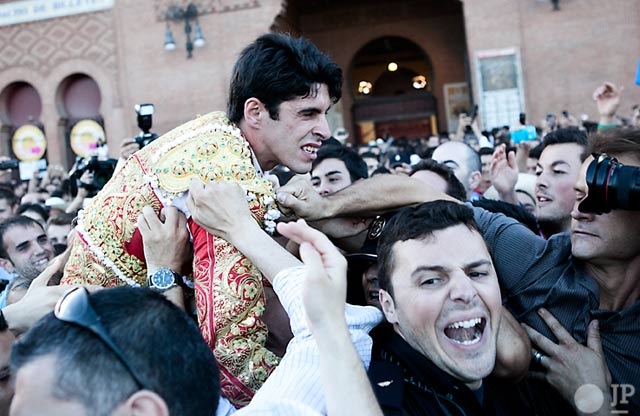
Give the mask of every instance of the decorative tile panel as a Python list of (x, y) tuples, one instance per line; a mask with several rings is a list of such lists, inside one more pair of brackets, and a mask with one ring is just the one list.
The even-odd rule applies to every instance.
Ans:
[(3, 51), (0, 55), (0, 71), (17, 66), (28, 67), (46, 76), (56, 66), (68, 60), (75, 59), (87, 59), (107, 70), (115, 80), (117, 72), (117, 57), (115, 39), (113, 31), (113, 16), (111, 10), (102, 12), (89, 13), (4, 27), (0, 31), (0, 47)]

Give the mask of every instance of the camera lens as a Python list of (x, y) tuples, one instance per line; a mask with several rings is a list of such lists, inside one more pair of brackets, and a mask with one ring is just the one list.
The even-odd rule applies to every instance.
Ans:
[(612, 209), (635, 210), (640, 209), (640, 167), (628, 166), (616, 163), (611, 172), (609, 182), (608, 180), (609, 206)]
[(587, 169), (586, 180), (588, 187), (588, 197), (580, 203), (579, 210), (583, 212), (590, 212), (600, 214), (609, 212), (613, 209), (634, 210), (640, 210), (640, 167), (622, 165), (614, 158), (602, 153), (602, 155), (594, 155), (594, 159)]

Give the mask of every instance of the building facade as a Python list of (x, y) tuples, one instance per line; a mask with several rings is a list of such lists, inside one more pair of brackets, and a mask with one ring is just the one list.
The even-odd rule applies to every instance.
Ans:
[[(640, 87), (634, 84), (640, 50), (640, 3), (636, 0), (559, 0), (559, 12), (546, 0), (120, 0), (31, 0), (0, 2), (0, 154), (14, 156), (19, 126), (33, 123), (44, 132), (48, 162), (68, 166), (100, 133), (80, 121), (92, 120), (103, 129), (111, 156), (117, 156), (121, 142), (138, 134), (134, 104), (154, 103), (153, 132), (161, 134), (199, 114), (224, 109), (232, 66), (240, 50), (260, 34), (270, 31), (284, 31), (308, 37), (344, 68), (345, 80), (342, 101), (330, 111), (331, 128), (345, 127), (355, 142), (382, 136), (422, 136), (455, 128), (457, 115), (477, 102), (484, 128), (513, 123), (524, 111), (534, 125), (547, 114), (564, 111), (596, 117), (590, 93), (604, 80), (625, 86), (621, 115), (640, 102)], [(189, 19), (191, 41), (197, 36), (196, 24), (206, 42), (187, 59), (184, 12), (191, 3), (199, 13)], [(164, 50), (168, 30), (176, 44), (175, 51)], [(29, 152), (40, 141), (22, 137)]]

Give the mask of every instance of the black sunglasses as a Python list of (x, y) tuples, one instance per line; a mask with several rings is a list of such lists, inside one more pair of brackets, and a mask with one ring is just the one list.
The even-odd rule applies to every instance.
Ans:
[(141, 380), (137, 373), (130, 364), (122, 351), (114, 342), (105, 329), (90, 302), (89, 293), (85, 287), (77, 287), (67, 292), (58, 302), (54, 310), (54, 316), (61, 321), (73, 324), (90, 331), (98, 337), (114, 354), (124, 366), (133, 378), (140, 389), (147, 389), (146, 385)]

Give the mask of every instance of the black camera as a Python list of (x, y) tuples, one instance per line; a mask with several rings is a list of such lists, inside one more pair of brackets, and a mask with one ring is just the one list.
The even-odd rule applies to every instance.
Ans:
[(135, 109), (137, 116), (137, 124), (141, 131), (139, 135), (135, 137), (135, 141), (139, 146), (140, 149), (147, 145), (159, 137), (155, 133), (151, 133), (150, 130), (152, 126), (152, 116), (154, 112), (154, 104), (136, 104)]
[(522, 112), (519, 115), (519, 121), (520, 125), (524, 126), (526, 123), (526, 113)]
[[(470, 123), (473, 124), (477, 116), (478, 110), (478, 106), (477, 104), (472, 107), (470, 112), (468, 115), (470, 118)], [(467, 134), (473, 134), (473, 131), (471, 125), (466, 125), (464, 133)]]
[(18, 169), (19, 165), (19, 161), (16, 159), (11, 159), (4, 161), (0, 162), (0, 170)]
[(475, 120), (477, 116), (478, 112), (478, 106), (477, 104), (473, 106), (469, 115), (471, 123), (473, 123)]
[(640, 210), (640, 167), (623, 165), (614, 158), (604, 154), (593, 154), (594, 159), (587, 168), (586, 179), (588, 187), (588, 197), (580, 203), (579, 208), (580, 212), (587, 212), (599, 214), (607, 213), (614, 209), (631, 210)]
[[(76, 163), (72, 171), (71, 176), (77, 180), (78, 186), (86, 189), (89, 194), (89, 197), (93, 197), (108, 181), (112, 176), (116, 166), (117, 160), (113, 159), (99, 160), (97, 156), (93, 156), (89, 158), (77, 158)], [(79, 178), (87, 171), (94, 174), (92, 183), (80, 183)]]

